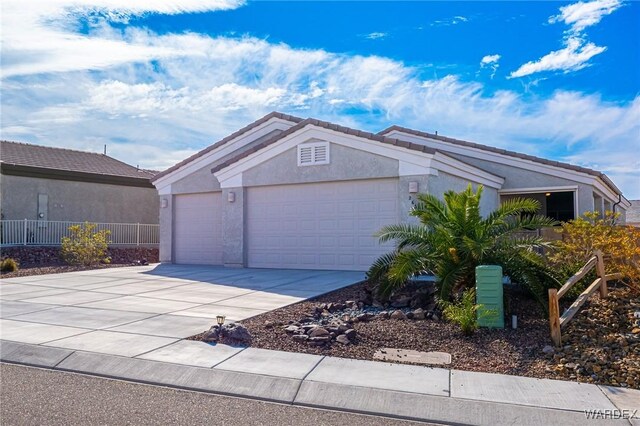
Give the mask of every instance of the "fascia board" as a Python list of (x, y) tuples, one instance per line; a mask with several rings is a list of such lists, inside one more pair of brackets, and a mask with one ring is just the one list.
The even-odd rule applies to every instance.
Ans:
[(262, 124), (246, 132), (234, 139), (196, 159), (171, 173), (157, 180), (154, 184), (158, 189), (175, 182), (203, 168), (210, 166), (211, 163), (229, 154), (247, 144), (275, 130), (286, 130), (294, 125), (294, 123), (275, 117)]

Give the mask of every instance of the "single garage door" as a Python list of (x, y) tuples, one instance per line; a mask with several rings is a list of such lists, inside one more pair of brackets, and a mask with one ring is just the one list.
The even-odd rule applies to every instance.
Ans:
[(175, 263), (182, 264), (222, 264), (222, 231), (221, 208), (221, 192), (214, 193), (184, 194), (175, 196), (174, 219), (174, 247)]
[(378, 179), (370, 180), (273, 186), (248, 188), (247, 231), (248, 263), (250, 267), (312, 269), (367, 270), (378, 256), (391, 250), (392, 244), (381, 246), (373, 235), (383, 226), (398, 222), (398, 179)]

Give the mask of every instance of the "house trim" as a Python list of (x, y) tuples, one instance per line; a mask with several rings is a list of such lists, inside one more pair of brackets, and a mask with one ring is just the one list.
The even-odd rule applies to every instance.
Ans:
[(1, 174), (8, 175), (35, 178), (81, 182), (106, 184), (146, 188), (154, 188), (148, 177), (143, 178), (139, 178), (91, 173), (63, 170), (33, 167), (17, 165), (13, 164), (1, 163)]

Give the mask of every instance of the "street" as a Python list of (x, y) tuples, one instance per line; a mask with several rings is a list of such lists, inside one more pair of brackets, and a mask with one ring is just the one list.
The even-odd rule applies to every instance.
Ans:
[(363, 415), (300, 407), (147, 385), (3, 363), (0, 367), (0, 421), (2, 425), (91, 425), (95, 424), (112, 425), (162, 425), (166, 424), (201, 425), (221, 424), (228, 425), (322, 425), (347, 424), (353, 426), (376, 425), (393, 426), (417, 424), (413, 422)]

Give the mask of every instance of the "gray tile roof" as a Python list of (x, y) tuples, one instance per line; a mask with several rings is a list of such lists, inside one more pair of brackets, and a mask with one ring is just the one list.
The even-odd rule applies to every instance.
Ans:
[(252, 154), (303, 128), (308, 125), (313, 125), (331, 130), (372, 140), (382, 143), (398, 146), (426, 153), (434, 154), (436, 151), (426, 146), (396, 139), (372, 133), (346, 127), (320, 120), (309, 118), (299, 122), (299, 123), (268, 140), (256, 145), (250, 149), (244, 151), (211, 169), (211, 173), (215, 173)]
[(148, 181), (155, 174), (151, 171), (137, 168), (103, 154), (59, 148), (49, 147), (9, 141), (0, 141), (0, 163), (4, 166), (18, 166), (30, 168), (100, 175), (144, 179)]
[(300, 123), (303, 119), (298, 117), (281, 113), (274, 111), (255, 121), (231, 134), (191, 156), (154, 176), (153, 181), (155, 181), (160, 178), (169, 174), (194, 160), (223, 145), (243, 134), (273, 118), (278, 118), (295, 123)]
[(626, 222), (630, 224), (632, 223), (636, 224), (640, 224), (640, 200), (630, 200), (631, 206), (627, 211), (626, 214)]
[(553, 166), (563, 168), (580, 172), (601, 178), (609, 185), (611, 189), (618, 194), (623, 194), (616, 186), (604, 173), (591, 169), (567, 163), (550, 160), (513, 151), (498, 148), (467, 141), (442, 136), (394, 125), (379, 132), (378, 134), (382, 135), (395, 130), (401, 132), (417, 136), (439, 141), (447, 142), (455, 145), (474, 148), (518, 158)]

